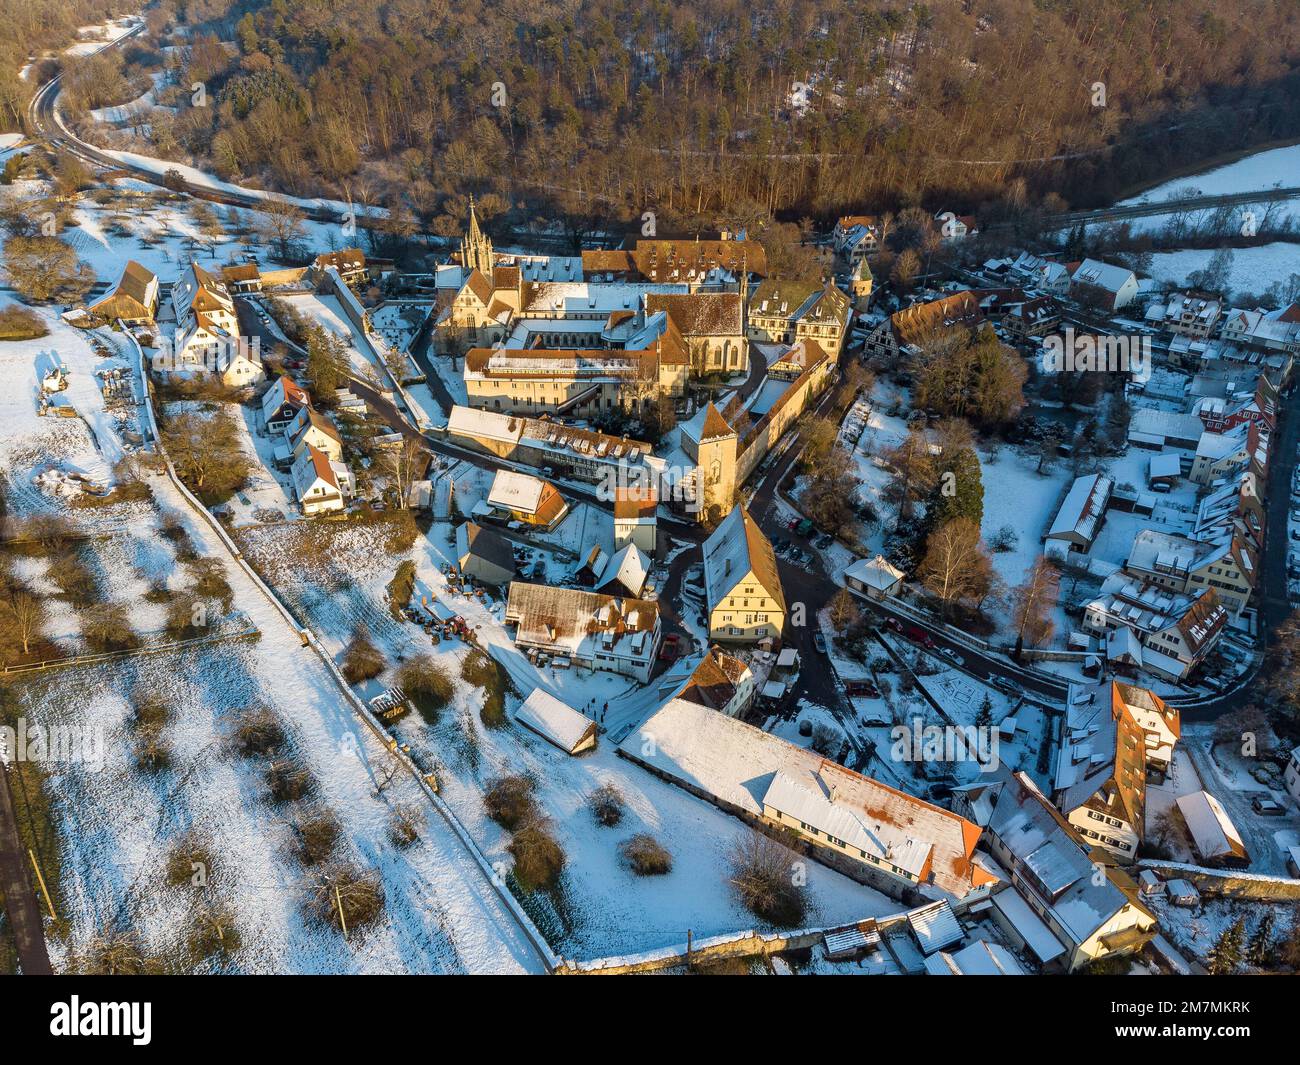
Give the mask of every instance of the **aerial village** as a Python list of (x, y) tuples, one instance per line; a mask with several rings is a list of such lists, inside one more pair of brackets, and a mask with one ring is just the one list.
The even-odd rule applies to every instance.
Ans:
[[(366, 228), (308, 211), (290, 243), (251, 232), (257, 210), (113, 175), (77, 207), (81, 232), (105, 237), (79, 297), (45, 304), (5, 293), (0, 351), (1, 691), (0, 754), (22, 805), (55, 967), (182, 954), (193, 971), (401, 971), (983, 975), (1293, 971), (1300, 967), (1300, 736), (1292, 695), (1300, 644), (1292, 613), (1300, 598), (1300, 422), (1288, 410), (1300, 348), (1300, 293), (1234, 304), (1221, 277), (1174, 285), (1110, 258), (1014, 248), (989, 255), (975, 217), (929, 216), (911, 270), (898, 270), (889, 215), (846, 215), (806, 237), (822, 279), (787, 279), (743, 227), (671, 237), (617, 236), (568, 255), (494, 241), (471, 196), (461, 230), (418, 272), (368, 250)], [(186, 888), (193, 861), (216, 871), (201, 903)], [(136, 196), (168, 230), (143, 236)], [(36, 749), (58, 734), (73, 743), (60, 759)]]

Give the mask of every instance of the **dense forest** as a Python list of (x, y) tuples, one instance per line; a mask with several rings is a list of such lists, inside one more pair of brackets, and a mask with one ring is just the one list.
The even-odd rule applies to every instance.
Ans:
[(24, 110), (32, 85), (23, 81), (21, 73), (31, 57), (49, 49), (63, 49), (75, 39), (79, 27), (100, 23), (112, 14), (130, 10), (130, 6), (122, 0), (0, 0), (0, 132), (20, 129)]
[[(1300, 0), (774, 0), (759, 6), (731, 0), (378, 0), (163, 0), (148, 11), (150, 34), (128, 48), (82, 64), (68, 83), (84, 107), (123, 102), (148, 85), (147, 73), (169, 70), (176, 113), (150, 116), (146, 150), (210, 166), (225, 177), (266, 183), (294, 193), (327, 193), (396, 208), (415, 223), (450, 233), (459, 228), (464, 195), (477, 194), (489, 214), (510, 210), (523, 223), (584, 215), (637, 221), (646, 210), (677, 230), (777, 217), (826, 219), (846, 210), (896, 210), (913, 204), (1003, 218), (1042, 204), (1087, 206), (1222, 153), (1300, 134)], [(203, 107), (191, 104), (194, 84), (203, 85)]]

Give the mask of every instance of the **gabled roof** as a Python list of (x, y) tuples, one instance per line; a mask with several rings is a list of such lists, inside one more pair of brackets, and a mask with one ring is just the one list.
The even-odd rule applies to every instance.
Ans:
[(744, 332), (743, 300), (739, 293), (703, 293), (648, 294), (644, 297), (646, 314), (666, 311), (684, 337), (731, 335), (738, 335)]
[(678, 695), (679, 698), (698, 703), (715, 710), (722, 710), (736, 695), (740, 685), (748, 675), (752, 680), (752, 672), (744, 662), (713, 645), (692, 673), (686, 685)]
[(766, 594), (776, 601), (778, 609), (785, 611), (785, 601), (773, 548), (745, 507), (737, 505), (723, 520), (703, 545), (706, 594), (710, 608), (716, 607), (751, 572)]
[(540, 688), (535, 688), (520, 706), (515, 715), (519, 722), (568, 753), (573, 753), (595, 735), (597, 727), (596, 722), (586, 717), (572, 707)]
[(458, 563), (463, 564), (466, 558), (472, 555), (496, 567), (513, 574), (515, 570), (515, 563), (512, 545), (509, 540), (494, 531), (471, 522), (466, 522), (457, 528), (457, 555)]
[(807, 823), (834, 825), (866, 846), (851, 845), (902, 869), (915, 870), (933, 898), (935, 890), (958, 898), (995, 879), (973, 860), (981, 829), (962, 817), (824, 759), (817, 754), (691, 700), (673, 698), (623, 741), (619, 749), (629, 758), (749, 816), (761, 816), (764, 801), (786, 803), (812, 815)]

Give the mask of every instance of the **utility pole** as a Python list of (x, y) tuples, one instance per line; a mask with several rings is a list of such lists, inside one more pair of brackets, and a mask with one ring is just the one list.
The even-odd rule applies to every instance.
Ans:
[(51, 918), (57, 921), (57, 915), (54, 908), (40, 867), (34, 852), (31, 847), (29, 849), (29, 856), (35, 872)]

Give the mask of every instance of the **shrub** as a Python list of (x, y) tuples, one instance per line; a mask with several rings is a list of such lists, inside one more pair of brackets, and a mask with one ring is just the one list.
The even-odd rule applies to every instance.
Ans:
[(617, 789), (611, 784), (606, 783), (591, 794), (589, 804), (596, 819), (601, 825), (608, 827), (616, 826), (622, 819), (624, 807), (623, 798)]
[(47, 570), (47, 576), (69, 602), (75, 606), (86, 606), (98, 602), (101, 597), (98, 581), (76, 549), (68, 549), (52, 557)]
[(206, 610), (198, 598), (191, 595), (174, 596), (169, 602), (164, 627), (167, 634), (177, 639), (188, 639), (206, 632)]
[(279, 761), (271, 764), (267, 771), (266, 782), (272, 803), (280, 804), (300, 801), (314, 790), (315, 784), (311, 774), (307, 768), (289, 761)]
[(438, 711), (448, 705), (454, 693), (454, 684), (444, 668), (428, 655), (420, 655), (403, 663), (398, 672), (397, 683), (427, 722), (435, 723)]
[(491, 819), (506, 828), (512, 830), (533, 819), (536, 814), (532, 783), (524, 776), (508, 776), (497, 779), (491, 783), (484, 797), (485, 810)]
[(653, 836), (642, 832), (627, 839), (620, 847), (622, 855), (636, 874), (643, 876), (668, 874), (672, 868), (672, 856)]
[(424, 817), (420, 807), (412, 803), (397, 803), (390, 811), (388, 828), (390, 838), (397, 847), (405, 847), (415, 842), (419, 837), (420, 830), (424, 827)]
[(208, 841), (196, 833), (191, 831), (176, 842), (169, 852), (165, 867), (165, 880), (169, 886), (178, 887), (187, 885), (201, 886), (195, 883), (196, 876), (203, 885), (212, 878), (214, 868), (214, 862)]
[(187, 939), (187, 944), (192, 964), (215, 957), (227, 958), (238, 951), (241, 945), (241, 938), (233, 914), (227, 906), (219, 905), (198, 907), (194, 914), (194, 923)]
[(384, 912), (385, 896), (381, 880), (375, 872), (347, 864), (336, 864), (323, 871), (317, 881), (310, 908), (311, 913), (318, 921), (340, 930), (345, 923), (349, 932), (359, 930), (378, 920)]
[(221, 601), (223, 610), (229, 611), (233, 600), (233, 593), (225, 574), (224, 566), (219, 559), (211, 558), (199, 558), (189, 563), (190, 570), (194, 577), (193, 593), (199, 597), (217, 599)]
[(376, 677), (386, 668), (387, 660), (381, 651), (369, 639), (361, 629), (357, 629), (345, 650), (341, 666), (342, 673), (349, 684), (357, 684)]
[(233, 736), (233, 745), (237, 753), (245, 757), (261, 756), (275, 754), (285, 743), (285, 734), (282, 726), (273, 711), (265, 707), (256, 707), (244, 711), (239, 720)]
[(86, 607), (82, 612), (80, 619), (82, 635), (91, 648), (98, 652), (120, 651), (138, 646), (139, 641), (130, 624), (127, 611), (122, 605), (113, 603), (97, 603)]
[(133, 723), (137, 729), (162, 728), (172, 719), (172, 707), (156, 692), (144, 690), (139, 684), (132, 694), (132, 715)]
[(504, 706), (504, 697), (509, 685), (504, 672), (496, 661), (475, 648), (462, 662), (461, 673), (463, 680), (484, 691), (484, 701), (480, 714), (483, 724), (490, 728), (501, 728), (507, 723)]
[(135, 759), (137, 768), (142, 772), (147, 773), (159, 772), (169, 767), (172, 763), (172, 755), (164, 736), (160, 725), (137, 728), (135, 736)]
[(13, 341), (33, 339), (47, 335), (48, 331), (40, 317), (31, 309), (14, 304), (0, 309), (0, 341)]
[(386, 588), (390, 613), (395, 620), (401, 620), (400, 612), (409, 602), (413, 593), (416, 571), (415, 562), (408, 560), (403, 560), (398, 566), (394, 577), (388, 584)]
[(564, 868), (565, 858), (563, 851), (557, 842), (540, 822), (534, 821), (516, 833), (507, 849), (514, 859), (514, 876), (520, 887), (526, 891), (548, 889), (554, 886)]
[(304, 865), (317, 865), (328, 861), (332, 856), (342, 831), (341, 825), (332, 812), (326, 809), (315, 809), (299, 818), (294, 826), (297, 838), (296, 854)]
[(801, 924), (807, 908), (807, 889), (798, 883), (794, 874), (797, 859), (794, 852), (764, 834), (752, 830), (738, 838), (730, 856), (731, 873), (730, 882), (743, 904), (755, 915), (777, 926), (792, 927)]

